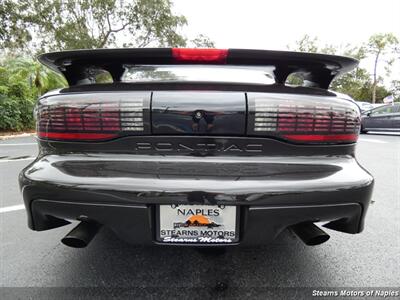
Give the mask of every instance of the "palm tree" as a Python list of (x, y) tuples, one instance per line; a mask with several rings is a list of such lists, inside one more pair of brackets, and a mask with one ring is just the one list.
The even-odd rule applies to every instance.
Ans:
[(4, 59), (3, 64), (7, 69), (11, 76), (19, 79), (23, 79), (28, 80), (31, 87), (35, 87), (37, 90), (37, 97), (52, 89), (63, 87), (67, 86), (66, 80), (59, 74), (56, 73), (43, 66), (39, 63), (29, 58), (21, 57), (15, 58), (8, 58)]

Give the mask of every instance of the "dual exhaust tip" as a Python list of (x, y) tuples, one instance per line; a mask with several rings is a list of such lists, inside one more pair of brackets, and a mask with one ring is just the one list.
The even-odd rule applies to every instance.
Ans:
[(330, 236), (328, 234), (311, 222), (303, 222), (305, 223), (301, 223), (294, 225), (293, 224), (290, 228), (306, 245), (311, 246), (319, 245), (329, 240)]
[[(75, 248), (82, 248), (86, 247), (98, 232), (102, 225), (95, 222), (88, 222), (84, 221), (80, 223), (65, 236), (61, 241), (61, 242), (67, 246)], [(329, 240), (330, 236), (321, 229), (311, 222), (298, 223), (300, 224), (292, 225), (290, 228), (306, 245), (313, 246), (321, 244)]]
[(83, 248), (87, 246), (98, 232), (102, 225), (95, 222), (90, 222), (82, 221), (64, 237), (61, 241), (64, 245), (75, 248)]

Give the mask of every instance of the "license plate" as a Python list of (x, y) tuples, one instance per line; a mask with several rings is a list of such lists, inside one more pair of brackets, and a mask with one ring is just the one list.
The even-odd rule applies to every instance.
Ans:
[(238, 230), (238, 215), (236, 206), (227, 206), (221, 205), (217, 206), (209, 205), (160, 205), (158, 212), (159, 216), (158, 220), (159, 222), (157, 240), (166, 243), (190, 243), (213, 244), (227, 244), (239, 241)]

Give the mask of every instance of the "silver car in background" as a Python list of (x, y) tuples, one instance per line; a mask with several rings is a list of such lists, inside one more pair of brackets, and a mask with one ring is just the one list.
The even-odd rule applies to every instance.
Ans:
[(381, 106), (365, 112), (363, 112), (361, 120), (361, 133), (366, 133), (369, 131), (381, 131), (400, 132), (400, 102), (394, 102), (396, 103)]

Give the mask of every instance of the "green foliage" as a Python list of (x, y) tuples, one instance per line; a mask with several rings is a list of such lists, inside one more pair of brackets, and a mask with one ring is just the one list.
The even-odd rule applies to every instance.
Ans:
[(295, 86), (302, 86), (304, 82), (304, 78), (303, 74), (299, 73), (290, 73), (286, 80), (286, 84), (287, 84)]
[(25, 129), (29, 129), (33, 128), (33, 115), (32, 113), (34, 105), (34, 102), (29, 99), (24, 99), (8, 98), (0, 94), (0, 130), (8, 130), (19, 131)]
[(305, 34), (300, 40), (296, 41), (294, 46), (288, 46), (288, 48), (289, 48), (296, 51), (304, 52), (308, 52), (315, 53), (319, 51), (318, 40), (316, 37), (312, 38), (309, 35)]
[(393, 96), (394, 96), (394, 100), (400, 102), (400, 80), (393, 80), (391, 83), (390, 91)]
[(17, 49), (28, 49), (33, 53), (55, 50), (104, 48), (121, 46), (130, 47), (163, 46), (179, 47), (192, 44), (198, 47), (214, 45), (207, 37), (200, 35), (196, 39), (190, 40), (178, 33), (180, 29), (188, 23), (184, 16), (173, 14), (171, 1), (167, 0), (37, 0), (4, 0), (0, 12), (2, 19), (2, 27), (6, 28), (5, 32), (0, 31), (0, 48)]
[[(0, 50), (10, 54), (0, 62), (0, 130), (19, 130), (33, 127), (33, 116), (32, 112), (36, 98), (47, 91), (67, 85), (61, 76), (50, 71), (31, 59), (14, 57), (9, 55), (21, 52), (23, 57), (32, 57), (41, 52), (74, 49), (88, 49), (123, 46), (130, 47), (163, 46), (178, 47), (182, 46), (207, 47), (214, 47), (213, 41), (201, 34), (190, 40), (179, 33), (180, 29), (187, 24), (186, 18), (181, 15), (174, 14), (172, 10), (172, 4), (170, 0), (18, 0), (0, 0)], [(97, 74), (96, 82), (110, 82), (110, 75), (106, 73)]]
[(383, 62), (387, 77), (390, 73), (390, 68), (394, 62), (394, 58), (387, 55), (393, 54), (397, 51), (396, 47), (399, 43), (399, 40), (392, 33), (379, 34), (372, 35), (369, 39), (367, 46), (367, 50), (374, 58), (373, 84), (372, 85), (372, 103), (375, 103), (377, 96), (378, 83), (379, 79), (378, 74), (378, 65), (382, 59), (382, 57), (386, 57)]
[(370, 37), (367, 46), (367, 51), (372, 54), (374, 55), (381, 54), (385, 54), (385, 52), (389, 51), (389, 52), (393, 51), (397, 44), (398, 46), (399, 41), (395, 35), (391, 33), (378, 33), (380, 34), (375, 34)]
[[(356, 47), (348, 45), (338, 47), (331, 45), (319, 46), (319, 42), (317, 38), (312, 38), (306, 35), (293, 45), (288, 47), (293, 50), (305, 52), (316, 52), (328, 54), (334, 54), (343, 55), (355, 58), (359, 60), (363, 60), (372, 54), (376, 55), (380, 51), (380, 55), (386, 51), (392, 53), (396, 50), (387, 51), (390, 44), (392, 47), (398, 42), (396, 37), (391, 34), (372, 35), (368, 44)], [(352, 71), (337, 77), (332, 81), (330, 88), (335, 91), (349, 95), (356, 100), (369, 101), (374, 101), (374, 96), (377, 101), (380, 101), (392, 92), (387, 90), (382, 83), (382, 78), (377, 76), (375, 80), (371, 80), (371, 76), (365, 68), (357, 67)], [(293, 77), (288, 78), (290, 83), (301, 83), (300, 79)], [(394, 61), (391, 60), (386, 62), (389, 68)], [(392, 90), (396, 90), (396, 86), (394, 82)]]
[(59, 75), (45, 68), (38, 63), (28, 59), (21, 58), (5, 57), (0, 63), (0, 130), (16, 130), (31, 129), (34, 125), (33, 110), (37, 97), (50, 90), (61, 87), (66, 86), (65, 80)]
[(192, 47), (202, 47), (211, 48), (215, 48), (215, 45), (213, 41), (212, 41), (206, 36), (202, 34), (201, 34), (196, 37), (196, 38), (191, 40), (189, 44)]

